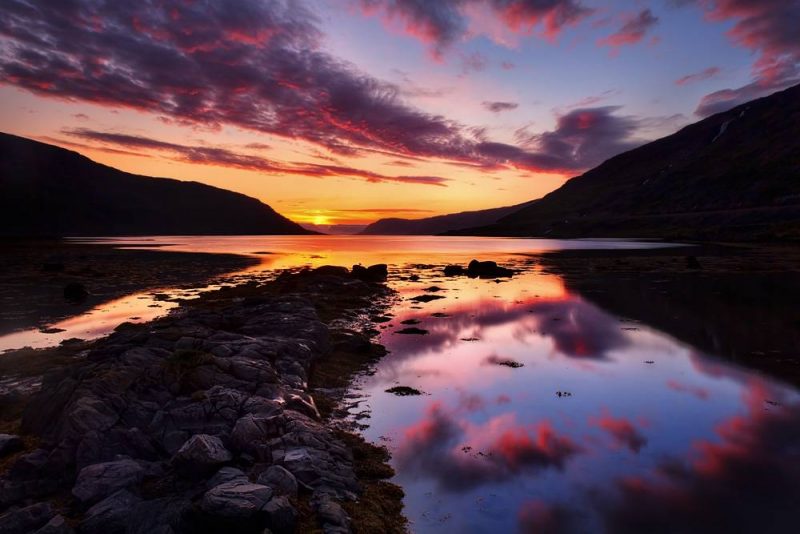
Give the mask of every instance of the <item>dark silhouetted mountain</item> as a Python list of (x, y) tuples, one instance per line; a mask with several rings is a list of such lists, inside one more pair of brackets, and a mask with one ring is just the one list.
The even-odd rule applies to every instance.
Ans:
[(751, 102), (686, 127), (674, 134), (612, 158), (559, 188), (533, 204), (492, 223), (457, 232), (472, 235), (539, 236), (550, 237), (657, 237), (674, 239), (721, 240), (755, 240), (800, 239), (800, 89), (800, 85)]
[(312, 233), (280, 215), (259, 200), (240, 194), (198, 183), (133, 175), (95, 162), (77, 153), (54, 146), (6, 134), (0, 134), (0, 236), (154, 235), (303, 234)]
[(494, 222), (507, 215), (515, 212), (532, 203), (528, 202), (513, 206), (458, 213), (419, 219), (387, 218), (381, 219), (367, 226), (360, 234), (364, 235), (435, 235)]

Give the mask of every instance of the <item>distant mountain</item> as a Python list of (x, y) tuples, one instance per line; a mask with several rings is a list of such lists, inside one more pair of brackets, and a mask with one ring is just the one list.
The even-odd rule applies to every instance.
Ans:
[(357, 234), (366, 228), (367, 224), (337, 224), (317, 225), (310, 223), (303, 223), (301, 224), (305, 229), (323, 234), (340, 235), (352, 235)]
[(77, 153), (54, 146), (7, 134), (0, 134), (0, 236), (172, 235), (271, 234), (305, 234), (312, 233), (282, 216), (258, 200), (244, 195), (198, 183), (133, 175), (95, 162)]
[(800, 85), (713, 116), (685, 128), (674, 134), (612, 158), (534, 203), (498, 220), (456, 233), (473, 235), (541, 236), (552, 237), (660, 237), (674, 239), (756, 240), (763, 239), (800, 239), (800, 89)]
[(419, 219), (387, 218), (381, 219), (367, 226), (360, 234), (365, 235), (434, 235), (492, 223), (531, 204), (530, 202), (512, 206), (451, 214)]

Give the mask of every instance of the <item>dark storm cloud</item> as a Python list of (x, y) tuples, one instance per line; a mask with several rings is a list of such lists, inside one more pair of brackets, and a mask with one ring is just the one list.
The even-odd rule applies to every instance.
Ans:
[(639, 125), (636, 118), (622, 116), (615, 114), (620, 108), (616, 106), (575, 109), (559, 117), (555, 130), (529, 136), (527, 140), (522, 139), (525, 149), (507, 145), (500, 146), (496, 143), (485, 143), (484, 150), (501, 158), (505, 155), (508, 160), (516, 162), (523, 168), (526, 164), (532, 168), (574, 170), (590, 168), (597, 165), (612, 156), (631, 149), (640, 144), (632, 139)]
[[(488, 168), (502, 164), (524, 170), (568, 173), (584, 170), (629, 147), (635, 121), (614, 114), (616, 107), (576, 110), (559, 118), (556, 130), (532, 137), (525, 148), (484, 140), (479, 132), (437, 115), (423, 112), (404, 103), (398, 87), (363, 74), (352, 65), (319, 50), (320, 35), (315, 19), (300, 2), (276, 0), (253, 2), (243, 0), (213, 1), (146, 0), (138, 2), (117, 2), (109, 0), (66, 0), (56, 3), (39, 0), (6, 0), (0, 22), (0, 83), (15, 85), (41, 95), (135, 109), (155, 114), (169, 122), (214, 128), (225, 125), (311, 142), (338, 154), (351, 156), (374, 152), (403, 157), (436, 158)], [(535, 19), (559, 27), (585, 11), (573, 2), (549, 0), (523, 1), (493, 1), (489, 4), (512, 25)], [(189, 161), (226, 161), (235, 166), (271, 170), (273, 161), (204, 150), (188, 151)], [(404, 182), (442, 185), (442, 178), (411, 175)], [(321, 166), (308, 172), (318, 176), (340, 174), (336, 166)], [(418, 2), (419, 13), (427, 13), (435, 3)], [(385, 177), (364, 172), (359, 176), (381, 182)], [(462, 4), (445, 2), (454, 9)]]
[(369, 171), (344, 166), (303, 163), (288, 164), (253, 155), (238, 153), (225, 148), (205, 146), (190, 146), (161, 141), (140, 136), (96, 131), (83, 128), (62, 130), (65, 134), (91, 141), (133, 149), (142, 149), (169, 152), (175, 160), (191, 163), (207, 165), (222, 166), (282, 175), (298, 175), (318, 178), (323, 177), (343, 177), (360, 178), (370, 182), (393, 182), (445, 186), (447, 179), (430, 176), (389, 176)]

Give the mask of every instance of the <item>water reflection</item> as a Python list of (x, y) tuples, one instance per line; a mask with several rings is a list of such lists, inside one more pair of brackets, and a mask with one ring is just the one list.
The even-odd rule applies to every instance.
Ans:
[[(506, 283), (442, 278), (432, 269), (416, 284), (403, 284), (393, 323), (380, 336), (390, 353), (361, 387), (373, 413), (366, 436), (390, 447), (415, 532), (693, 532), (738, 531), (789, 532), (798, 515), (800, 435), (800, 396), (791, 388), (702, 353), (648, 326), (618, 318), (566, 289), (560, 278), (531, 268)], [(419, 306), (408, 298), (434, 282), (447, 298)], [(393, 385), (408, 385), (427, 393), (420, 397), (397, 398), (383, 391)], [(414, 320), (428, 335), (410, 336), (395, 333), (403, 321)], [(520, 366), (496, 365), (501, 361), (519, 362)]]
[[(453, 238), (212, 237), (208, 238), (152, 238), (153, 246), (173, 243), (173, 250), (247, 253), (261, 258), (261, 264), (231, 277), (267, 277), (276, 269), (329, 264), (390, 263), (391, 284), (399, 296), (387, 322), (381, 324), (380, 340), (390, 351), (370, 377), (364, 377), (359, 390), (372, 411), (365, 437), (390, 447), (399, 482), (406, 492), (407, 513), (416, 532), (795, 532), (800, 511), (800, 396), (796, 389), (715, 356), (739, 357), (767, 347), (784, 350), (797, 343), (789, 306), (795, 304), (796, 286), (783, 284), (784, 293), (760, 281), (752, 287), (738, 279), (698, 278), (688, 282), (628, 277), (588, 286), (543, 271), (544, 260), (529, 257), (533, 252), (571, 247), (635, 247), (635, 243), (586, 242)], [(473, 258), (495, 260), (522, 271), (504, 282), (442, 277), (444, 263), (465, 263)], [(412, 386), (425, 395), (398, 398), (384, 391), (395, 385)], [(773, 308), (755, 298), (765, 286), (785, 307)], [(118, 304), (121, 311), (111, 322), (145, 314)], [(88, 330), (108, 310), (83, 318)], [(426, 293), (445, 297), (427, 302), (412, 299)], [(419, 334), (397, 333), (413, 323)]]

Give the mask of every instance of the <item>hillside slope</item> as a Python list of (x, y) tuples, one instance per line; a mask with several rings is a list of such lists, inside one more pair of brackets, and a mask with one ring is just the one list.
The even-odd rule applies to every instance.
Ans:
[(360, 234), (365, 235), (434, 235), (453, 231), (494, 222), (505, 216), (515, 212), (531, 203), (527, 202), (513, 206), (457, 213), (418, 219), (390, 218), (381, 219), (367, 226)]
[(77, 153), (54, 146), (7, 134), (0, 134), (0, 236), (174, 235), (233, 234), (311, 234), (258, 200), (241, 194), (198, 183), (133, 175), (95, 162)]
[(543, 236), (552, 237), (662, 237), (667, 238), (745, 240), (800, 238), (800, 89), (799, 85), (767, 97), (753, 101), (686, 127), (674, 134), (612, 158), (581, 176), (569, 180), (565, 185), (531, 205), (491, 223), (457, 232), (474, 235)]

